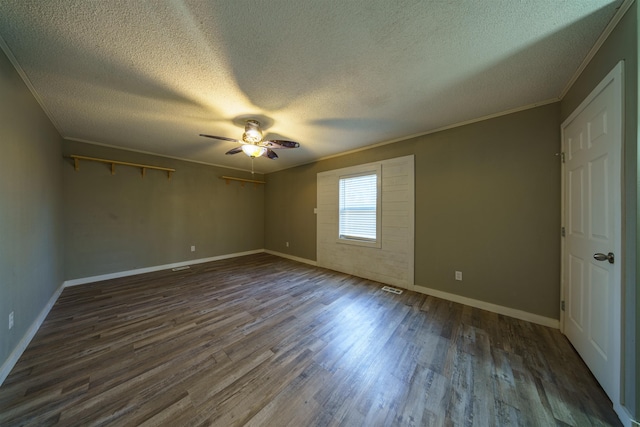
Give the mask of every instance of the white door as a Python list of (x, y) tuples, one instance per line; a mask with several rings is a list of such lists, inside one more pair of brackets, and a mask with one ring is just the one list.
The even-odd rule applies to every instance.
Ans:
[(598, 380), (614, 404), (619, 403), (621, 342), (621, 234), (622, 72), (622, 61), (600, 84), (562, 125), (562, 140), (564, 157), (563, 172), (563, 222), (565, 230), (562, 267), (563, 297), (565, 308), (563, 319), (563, 331)]

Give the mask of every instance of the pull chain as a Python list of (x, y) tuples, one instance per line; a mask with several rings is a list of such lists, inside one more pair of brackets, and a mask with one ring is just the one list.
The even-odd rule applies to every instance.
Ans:
[(251, 164), (252, 170), (251, 168), (252, 177), (254, 174), (254, 157), (251, 157)]

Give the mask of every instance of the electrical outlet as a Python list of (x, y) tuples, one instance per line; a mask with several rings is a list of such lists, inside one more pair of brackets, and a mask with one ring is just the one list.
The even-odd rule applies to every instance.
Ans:
[(462, 272), (460, 271), (455, 271), (455, 280), (460, 281), (464, 280), (462, 278)]
[(286, 247), (289, 247), (289, 242), (284, 243), (286, 244)]
[(13, 328), (14, 324), (14, 312), (12, 311), (9, 315), (8, 324), (8, 328), (9, 330)]
[(191, 248), (191, 252), (195, 252), (196, 248), (196, 247), (192, 245)]

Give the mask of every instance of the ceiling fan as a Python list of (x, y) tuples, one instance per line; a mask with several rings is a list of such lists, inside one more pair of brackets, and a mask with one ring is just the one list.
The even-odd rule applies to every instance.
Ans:
[(271, 149), (297, 148), (301, 145), (297, 142), (285, 140), (263, 140), (263, 135), (260, 124), (257, 120), (250, 119), (246, 121), (244, 133), (241, 140), (219, 136), (200, 134), (201, 136), (226, 141), (236, 142), (242, 144), (238, 147), (229, 150), (225, 154), (229, 155), (236, 154), (242, 151), (248, 156), (254, 158), (261, 156), (267, 157), (271, 159), (277, 159), (278, 155)]

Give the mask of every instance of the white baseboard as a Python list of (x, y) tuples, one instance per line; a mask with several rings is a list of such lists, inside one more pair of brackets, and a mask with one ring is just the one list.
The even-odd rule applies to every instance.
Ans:
[[(408, 286), (407, 289), (454, 302), (489, 311), (495, 313), (538, 324), (556, 329), (560, 329), (560, 323), (558, 319), (554, 319), (520, 310), (470, 298), (430, 288), (415, 285), (413, 286)], [(270, 250), (266, 250), (263, 252), (273, 255), (308, 264), (316, 267), (318, 262), (290, 255)]]
[(299, 262), (314, 266), (317, 266), (317, 262), (315, 261), (304, 258), (298, 257), (291, 255), (278, 252), (270, 250), (266, 250), (263, 252), (273, 255), (288, 259)]
[(79, 285), (101, 281), (168, 269), (190, 265), (255, 254), (265, 252), (263, 249), (249, 251), (181, 262), (139, 269), (83, 278), (68, 280), (62, 283), (60, 287), (56, 290), (40, 313), (22, 339), (0, 368), (0, 387), (4, 381), (20, 358), (44, 321), (65, 287)]
[(265, 252), (264, 248), (263, 249), (254, 250), (211, 257), (191, 260), (181, 262), (149, 267), (126, 271), (75, 279), (64, 281), (64, 287), (73, 286), (97, 282), (107, 280), (130, 276), (169, 269), (203, 263), (238, 257), (243, 256), (256, 254)]
[(560, 325), (559, 320), (542, 316), (524, 311), (491, 303), (470, 298), (430, 288), (415, 285), (410, 287), (410, 290), (458, 303), (481, 309), (495, 313), (553, 328), (559, 329)]
[(5, 361), (0, 368), (0, 386), (1, 386), (24, 352), (44, 321), (65, 287), (62, 283), (56, 290), (32, 324), (16, 347)]
[(614, 403), (613, 407), (621, 422), (624, 427), (636, 427), (640, 426), (640, 422), (633, 420), (631, 416), (624, 407), (620, 404), (616, 404)]
[[(495, 313), (538, 324), (556, 329), (559, 329), (560, 323), (558, 319), (554, 319), (520, 310), (474, 299), (430, 288), (415, 285), (405, 288), (410, 290), (458, 303), (481, 309)], [(266, 253), (304, 263), (317, 267), (317, 262), (310, 260), (270, 250), (265, 250)]]

